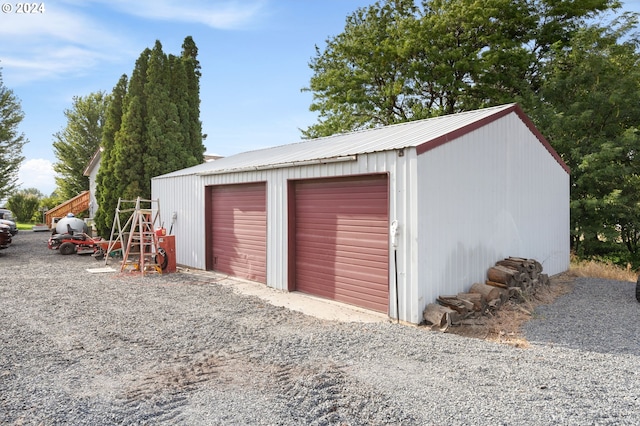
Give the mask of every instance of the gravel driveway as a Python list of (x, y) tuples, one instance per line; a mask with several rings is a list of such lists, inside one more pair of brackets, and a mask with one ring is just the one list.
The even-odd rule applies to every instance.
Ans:
[(526, 325), (526, 335), (533, 346), (524, 349), (391, 323), (344, 323), (322, 320), (268, 304), (259, 298), (239, 295), (214, 281), (183, 274), (141, 277), (89, 273), (85, 270), (103, 265), (89, 256), (63, 256), (46, 248), (47, 233), (19, 232), (10, 248), (0, 251), (0, 423), (11, 425), (108, 425), (117, 424), (174, 425), (383, 425), (451, 425), (638, 424), (640, 409), (640, 304), (635, 301), (634, 284), (590, 279), (579, 279), (574, 292), (537, 311), (536, 319)]

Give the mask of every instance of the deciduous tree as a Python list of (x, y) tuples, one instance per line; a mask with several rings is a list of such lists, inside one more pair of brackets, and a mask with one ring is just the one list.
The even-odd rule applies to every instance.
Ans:
[(11, 210), (16, 217), (16, 221), (24, 223), (30, 223), (37, 215), (40, 200), (43, 196), (36, 188), (29, 188), (28, 189), (20, 190), (15, 193), (8, 199), (6, 204), (7, 208)]
[(343, 33), (328, 39), (324, 50), (316, 49), (316, 54), (309, 65), (313, 72), (309, 87), (303, 89), (314, 94), (310, 110), (318, 113), (319, 121), (302, 132), (305, 137), (314, 137), (446, 114), (509, 102), (521, 102), (526, 109), (534, 105), (543, 77), (540, 71), (552, 46), (566, 46), (576, 31), (604, 11), (613, 10), (621, 4), (613, 0), (566, 1), (548, 0), (424, 0), (419, 8), (413, 0), (386, 0), (358, 10), (348, 17)]
[(66, 127), (54, 135), (53, 149), (58, 160), (53, 167), (57, 174), (55, 180), (61, 196), (67, 200), (76, 196), (81, 192), (89, 189), (89, 178), (83, 173), (92, 157), (100, 146), (106, 110), (109, 100), (109, 96), (103, 92), (98, 92), (83, 96), (73, 96), (72, 107), (64, 111), (67, 122)]
[(18, 131), (18, 127), (24, 118), (20, 103), (13, 91), (4, 86), (1, 71), (0, 74), (0, 199), (3, 199), (12, 194), (18, 186), (18, 174), (19, 168), (24, 158), (22, 154), (22, 148), (28, 141), (23, 134)]
[(640, 141), (638, 134), (640, 127), (640, 55), (638, 51), (639, 41), (632, 35), (636, 24), (634, 16), (624, 16), (607, 28), (590, 27), (576, 33), (566, 48), (556, 46), (550, 51), (551, 56), (545, 71), (545, 78), (541, 93), (542, 102), (535, 115), (541, 129), (572, 170), (571, 185), (572, 248), (580, 254), (602, 254), (603, 242), (615, 242), (622, 237), (631, 255), (637, 256), (637, 232), (640, 228)]

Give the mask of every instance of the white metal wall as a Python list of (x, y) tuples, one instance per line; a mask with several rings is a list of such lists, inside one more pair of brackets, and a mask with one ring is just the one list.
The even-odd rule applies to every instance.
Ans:
[[(390, 220), (397, 219), (400, 224), (400, 236), (398, 240), (398, 285), (400, 297), (399, 306), (402, 320), (408, 321), (415, 316), (415, 306), (408, 301), (417, 296), (417, 286), (410, 266), (417, 264), (417, 256), (407, 254), (417, 249), (417, 239), (404, 237), (408, 229), (414, 229), (417, 222), (417, 188), (415, 184), (416, 158), (415, 149), (404, 149), (401, 155), (395, 150), (357, 156), (357, 161), (351, 161), (232, 173), (216, 174), (202, 176), (193, 174), (152, 179), (152, 199), (160, 199), (161, 215), (169, 230), (172, 212), (176, 212), (177, 219), (173, 227), (173, 233), (176, 237), (177, 264), (205, 270), (205, 246), (204, 187), (210, 185), (255, 182), (267, 182), (267, 285), (280, 290), (287, 290), (288, 282), (288, 243), (287, 192), (289, 180), (377, 173), (389, 173), (390, 197)], [(395, 266), (393, 251), (391, 247), (390, 266), (390, 316), (395, 318)], [(411, 283), (409, 291), (405, 289), (405, 282)]]
[[(152, 199), (158, 200), (161, 221), (168, 232), (175, 236), (176, 252), (176, 263), (182, 265), (198, 269), (205, 269), (205, 220), (204, 201), (205, 193), (201, 178), (196, 175), (185, 175), (166, 178), (158, 178), (152, 179)], [(175, 213), (175, 221), (171, 218)]]
[(565, 271), (569, 266), (569, 175), (516, 115), (510, 114), (455, 140), (424, 153), (418, 157), (419, 203), (420, 218), (418, 238), (420, 249), (419, 273), (420, 281), (418, 293), (423, 300), (430, 301), (441, 295), (467, 291), (474, 282), (485, 282), (487, 269), (504, 256), (518, 256), (537, 259), (542, 262), (545, 272), (552, 275)]

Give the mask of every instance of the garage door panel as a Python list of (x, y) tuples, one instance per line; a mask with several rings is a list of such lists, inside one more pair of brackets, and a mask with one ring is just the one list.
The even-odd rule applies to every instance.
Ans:
[(320, 249), (305, 250), (306, 253), (299, 253), (298, 257), (300, 261), (306, 261), (310, 262), (314, 261), (323, 262), (330, 262), (339, 259), (346, 264), (359, 264), (362, 262), (373, 262), (373, 266), (387, 261), (387, 257), (383, 255), (379, 254), (379, 252), (371, 248), (360, 250), (345, 250), (333, 251), (327, 248), (318, 248)]
[[(340, 236), (328, 235), (324, 236), (311, 234), (301, 234), (299, 238), (308, 238), (297, 248), (303, 248), (307, 247), (317, 249), (325, 247), (330, 250), (341, 250), (358, 251), (362, 250), (367, 251), (371, 250), (386, 251), (387, 247), (387, 242), (375, 238), (376, 236), (385, 238), (386, 234), (368, 234), (359, 240), (355, 235), (345, 236)], [(336, 244), (340, 247), (335, 248)]]
[(295, 189), (295, 208), (296, 286), (298, 290), (384, 312), (388, 312), (388, 186), (386, 176), (379, 175), (344, 179), (327, 179), (297, 183)]
[(311, 235), (315, 235), (322, 233), (337, 231), (336, 234), (340, 235), (344, 233), (354, 232), (360, 235), (364, 233), (374, 234), (387, 234), (386, 221), (369, 221), (357, 223), (356, 221), (338, 223), (318, 220), (319, 221), (309, 221), (301, 222), (300, 224), (305, 225), (305, 232)]
[[(231, 239), (237, 241), (237, 245), (241, 245), (249, 241), (255, 241), (263, 243), (266, 241), (263, 230), (258, 228), (254, 229), (237, 223), (235, 227), (217, 227), (219, 239)], [(234, 230), (240, 228), (244, 228), (244, 233), (240, 234)], [(242, 240), (239, 240), (238, 236), (242, 236)]]
[(356, 304), (348, 301), (358, 301), (357, 306), (378, 311), (381, 304), (387, 303), (388, 296), (386, 288), (377, 290), (375, 289), (369, 289), (365, 292), (361, 291), (362, 287), (359, 283), (352, 286), (345, 284), (337, 288), (330, 286), (330, 282), (321, 283), (314, 289), (307, 291), (312, 294), (330, 299), (342, 301), (347, 301), (346, 303)]
[(362, 262), (361, 264), (357, 265), (353, 263), (344, 263), (335, 263), (333, 268), (330, 271), (332, 275), (326, 274), (326, 269), (319, 267), (312, 263), (307, 265), (309, 273), (314, 274), (321, 275), (323, 274), (329, 276), (336, 275), (341, 278), (350, 279), (357, 279), (365, 283), (369, 282), (373, 284), (378, 283), (385, 283), (388, 281), (379, 275), (385, 271), (385, 269), (376, 267), (375, 262)]
[(356, 262), (352, 260), (342, 261), (336, 261), (328, 256), (318, 256), (314, 259), (308, 258), (302, 258), (299, 262), (305, 262), (305, 269), (312, 273), (322, 273), (327, 271), (326, 263), (333, 263), (331, 270), (332, 273), (336, 273), (343, 277), (354, 276), (369, 276), (372, 282), (387, 282), (386, 278), (379, 275), (387, 269), (379, 266), (380, 260), (373, 260)]
[(211, 237), (212, 245), (211, 250), (212, 262), (214, 270), (235, 276), (265, 283), (266, 279), (266, 185), (262, 183), (250, 184), (224, 185), (211, 187)]
[[(376, 301), (383, 304), (387, 298), (387, 290), (384, 288), (370, 288), (365, 291), (362, 290), (362, 283), (357, 281), (352, 281), (343, 283), (339, 287), (333, 286), (331, 281), (327, 280), (319, 280), (314, 286), (310, 287), (309, 293), (313, 292), (314, 295), (328, 295), (332, 294), (337, 295), (348, 295), (353, 299), (359, 299), (371, 301)], [(360, 301), (357, 305), (361, 306)], [(337, 300), (341, 300), (338, 297)]]
[[(322, 199), (315, 200), (317, 199), (308, 200), (308, 202), (313, 202), (324, 203), (327, 205), (318, 205), (315, 207), (311, 207), (307, 206), (302, 208), (301, 211), (311, 213), (312, 216), (319, 216), (324, 213), (327, 214), (338, 213), (341, 215), (351, 215), (356, 216), (365, 213), (371, 213), (383, 216), (386, 210), (378, 209), (374, 210), (366, 205), (381, 200), (373, 199), (360, 199), (354, 196), (355, 197), (348, 197), (340, 202), (340, 200)], [(359, 205), (347, 204), (353, 202), (357, 200), (363, 205)]]

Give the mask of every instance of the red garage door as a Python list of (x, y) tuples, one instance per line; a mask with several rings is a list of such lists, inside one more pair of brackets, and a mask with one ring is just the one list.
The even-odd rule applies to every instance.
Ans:
[(210, 235), (208, 239), (208, 268), (231, 275), (259, 282), (266, 283), (266, 187), (265, 183), (251, 184), (223, 185), (210, 187), (208, 206), (210, 224), (208, 227)]
[(382, 312), (387, 313), (389, 296), (388, 285), (388, 187), (386, 174), (374, 176), (316, 180), (299, 182), (294, 185), (295, 211), (294, 225), (295, 245), (295, 288), (300, 291)]

